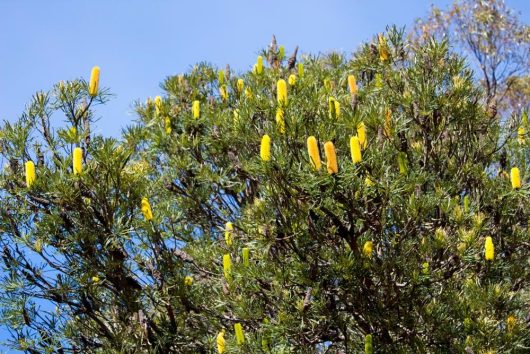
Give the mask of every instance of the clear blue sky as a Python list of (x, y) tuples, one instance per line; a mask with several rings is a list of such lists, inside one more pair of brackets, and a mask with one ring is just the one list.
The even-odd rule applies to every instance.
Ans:
[[(34, 92), (49, 88), (58, 81), (84, 77), (88, 79), (92, 65), (101, 66), (101, 85), (109, 87), (116, 96), (106, 106), (98, 108), (97, 115), (101, 117), (96, 131), (109, 135), (119, 135), (121, 128), (133, 121), (132, 102), (161, 94), (159, 84), (167, 76), (187, 71), (195, 62), (206, 61), (223, 68), (228, 63), (236, 70), (241, 71), (251, 67), (259, 50), (268, 44), (273, 32), (289, 53), (298, 44), (302, 53), (315, 53), (336, 50), (351, 53), (364, 41), (390, 24), (410, 26), (415, 18), (426, 14), (431, 3), (443, 8), (450, 0), (342, 0), (268, 1), (230, 0), (225, 1), (113, 0), (71, 1), (65, 0), (33, 1), (0, 0), (0, 119), (14, 120), (22, 111)], [(505, 0), (509, 6), (522, 13), (523, 20), (528, 23), (530, 11), (530, 0)], [(0, 330), (0, 342), (5, 333)]]

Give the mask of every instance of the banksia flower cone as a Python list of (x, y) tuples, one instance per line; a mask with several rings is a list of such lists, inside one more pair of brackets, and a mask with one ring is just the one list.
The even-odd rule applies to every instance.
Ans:
[(223, 267), (224, 275), (226, 280), (230, 280), (231, 278), (231, 274), (232, 266), (231, 268), (232, 263), (231, 262), (231, 258), (230, 254), (224, 254), (223, 259)]
[(25, 164), (25, 170), (26, 184), (27, 188), (30, 188), (34, 182), (36, 178), (35, 170), (35, 166), (33, 162), (34, 161), (27, 161)]
[(329, 174), (333, 174), (338, 173), (338, 168), (336, 154), (335, 150), (334, 145), (331, 141), (325, 142), (324, 149), (327, 162), (327, 170)]
[(226, 350), (226, 345), (224, 335), (225, 335), (225, 331), (223, 328), (218, 334), (216, 338), (216, 341), (218, 354), (224, 354)]
[(524, 144), (525, 142), (526, 131), (524, 127), (522, 126), (518, 128), (518, 140), (519, 144)]
[(494, 257), (494, 245), (491, 237), (489, 235), (485, 240), (485, 260), (488, 261), (493, 261)]
[(296, 81), (297, 81), (296, 75), (292, 74), (291, 74), (288, 79), (288, 83), (290, 86), (294, 86), (296, 85)]
[(270, 160), (270, 156), (271, 140), (269, 136), (270, 135), (264, 135), (262, 138), (261, 142), (260, 153), (261, 159), (264, 161), (268, 161)]
[(227, 85), (224, 85), (220, 87), (219, 90), (220, 95), (223, 101), (227, 101), (228, 99), (228, 92), (226, 86)]
[(348, 84), (351, 95), (355, 95), (357, 94), (358, 90), (355, 77), (353, 76), (355, 75), (349, 75), (348, 78)]
[(379, 50), (380, 60), (383, 61), (387, 61), (389, 57), (388, 46), (386, 40), (382, 34), (379, 34), (378, 36), (379, 46)]
[(280, 79), (277, 83), (277, 99), (279, 105), (284, 106), (287, 104), (287, 85), (285, 81), (286, 80)]
[(155, 99), (155, 110), (157, 115), (160, 114), (161, 109), (162, 105), (162, 100), (161, 96), (156, 96)]
[(82, 172), (82, 166), (83, 152), (82, 148), (76, 147), (73, 152), (73, 169), (74, 175), (80, 175)]
[(243, 265), (247, 267), (249, 266), (250, 250), (248, 247), (244, 247), (243, 249), (242, 247), (242, 253)]
[(358, 124), (357, 129), (357, 133), (361, 147), (362, 149), (366, 149), (367, 144), (366, 129), (365, 124), (362, 122)]
[(276, 120), (278, 131), (282, 134), (286, 133), (285, 132), (285, 125), (284, 112), (282, 107), (278, 107), (276, 113)]
[(263, 58), (261, 55), (257, 57), (257, 61), (255, 66), (255, 70), (258, 75), (262, 74), (263, 70)]
[(227, 222), (225, 226), (225, 241), (227, 245), (227, 246), (231, 246), (233, 241), (233, 225), (231, 222)]
[(350, 140), (351, 155), (353, 163), (356, 164), (362, 161), (361, 148), (360, 142), (358, 137), (356, 136), (352, 136)]
[(144, 217), (146, 221), (150, 221), (153, 219), (153, 215), (151, 207), (149, 202), (147, 198), (143, 198), (141, 202), (141, 210)]
[(240, 323), (236, 323), (235, 325), (234, 323), (234, 330), (235, 332), (237, 345), (243, 345), (245, 341), (244, 335), (243, 331), (242, 326)]
[(310, 161), (312, 165), (316, 170), (320, 170), (321, 166), (321, 163), (317, 140), (314, 136), (310, 136), (307, 140), (307, 147), (310, 160)]
[(243, 93), (244, 87), (244, 80), (242, 79), (238, 79), (237, 82), (237, 90), (239, 94)]
[(200, 116), (200, 101), (196, 100), (194, 100), (192, 104), (192, 112), (193, 118), (198, 119)]
[(513, 189), (517, 189), (521, 188), (521, 183), (520, 172), (518, 168), (517, 167), (513, 167), (511, 170), (510, 174), (510, 178), (512, 186)]
[(366, 241), (363, 246), (363, 251), (362, 249), (363, 254), (367, 257), (370, 258), (372, 257), (373, 249), (373, 242), (371, 241)]
[(89, 85), (89, 95), (94, 98), (97, 94), (98, 89), (99, 85), (100, 68), (98, 66), (94, 66), (92, 69), (91, 74)]

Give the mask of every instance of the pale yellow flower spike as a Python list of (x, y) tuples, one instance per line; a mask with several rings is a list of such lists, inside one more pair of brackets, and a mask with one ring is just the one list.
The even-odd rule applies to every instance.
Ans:
[(304, 75), (304, 65), (301, 63), (299, 63), (298, 66), (298, 75), (301, 79)]
[(373, 242), (371, 241), (366, 241), (363, 246), (363, 250), (362, 251), (365, 257), (371, 258), (373, 253)]
[(287, 85), (285, 81), (286, 80), (281, 79), (277, 81), (277, 100), (279, 105), (283, 106), (287, 105)]
[(379, 50), (380, 60), (383, 61), (387, 61), (389, 57), (389, 55), (387, 43), (385, 37), (381, 34), (378, 35), (379, 46)]
[(242, 247), (242, 254), (243, 264), (246, 268), (247, 267), (250, 265), (250, 250), (248, 247), (244, 247), (243, 249)]
[(238, 79), (237, 82), (237, 90), (239, 94), (242, 94), (244, 89), (244, 80), (242, 79)]
[(338, 119), (341, 115), (340, 102), (336, 100), (335, 99), (334, 104), (335, 114)]
[(248, 88), (245, 88), (245, 95), (248, 100), (252, 100), (254, 96), (253, 95), (252, 91), (250, 87), (246, 87)]
[(155, 100), (155, 110), (157, 115), (160, 114), (161, 109), (162, 105), (162, 100), (161, 96), (156, 96), (154, 102)]
[(73, 152), (73, 169), (74, 175), (80, 175), (82, 172), (83, 149), (79, 147), (76, 147)]
[(226, 280), (231, 280), (231, 269), (232, 271), (231, 264), (231, 258), (230, 254), (224, 254), (223, 259), (223, 269)]
[(94, 98), (97, 94), (98, 89), (99, 85), (100, 68), (98, 66), (94, 66), (92, 69), (91, 74), (89, 85), (89, 95)]
[(171, 121), (169, 117), (165, 117), (165, 130), (167, 134), (170, 134), (172, 130), (171, 125)]
[(224, 354), (226, 350), (226, 345), (224, 335), (225, 335), (225, 331), (223, 328), (218, 334), (216, 338), (216, 341), (218, 354)]
[(522, 126), (518, 128), (518, 143), (522, 145), (523, 144), (525, 143), (526, 129)]
[(194, 100), (192, 104), (192, 112), (193, 118), (198, 119), (200, 116), (200, 101), (196, 100)]
[(324, 149), (327, 162), (327, 170), (329, 174), (333, 174), (338, 173), (338, 168), (335, 149), (334, 144), (330, 141), (329, 141), (324, 144)]
[(321, 166), (321, 163), (317, 139), (313, 136), (311, 136), (307, 138), (307, 147), (310, 160), (310, 161), (312, 165), (316, 170), (320, 170)]
[(517, 167), (513, 167), (510, 172), (510, 178), (512, 186), (513, 189), (517, 189), (521, 188), (521, 183), (520, 172), (518, 168)]
[(269, 136), (267, 134), (262, 137), (261, 141), (260, 152), (260, 156), (263, 161), (269, 161), (270, 159), (271, 140)]
[(193, 282), (193, 278), (190, 276), (186, 276), (184, 279), (184, 285), (187, 286), (192, 286)]
[(227, 101), (229, 96), (228, 93), (226, 86), (227, 85), (224, 85), (219, 88), (220, 95), (223, 101)]
[(33, 184), (34, 183), (36, 178), (35, 167), (34, 163), (30, 160), (25, 163), (25, 170), (26, 184), (27, 188), (30, 188)]
[(150, 221), (153, 219), (153, 215), (151, 207), (149, 202), (147, 198), (144, 197), (141, 202), (141, 210), (144, 217), (146, 221)]
[(225, 235), (225, 241), (227, 245), (227, 246), (231, 246), (233, 241), (233, 225), (231, 222), (227, 222), (225, 225), (225, 232), (224, 237)]
[(361, 148), (360, 141), (358, 137), (356, 136), (352, 136), (350, 140), (351, 155), (353, 163), (356, 164), (362, 161)]
[(261, 55), (257, 57), (257, 61), (255, 66), (255, 70), (258, 75), (262, 74), (263, 70), (263, 58)]
[(362, 149), (366, 149), (367, 145), (366, 130), (365, 124), (362, 122), (358, 124), (357, 129), (357, 133), (359, 140)]
[(289, 85), (294, 87), (296, 84), (297, 79), (296, 75), (292, 74), (288, 77), (288, 83)]
[(234, 325), (234, 329), (236, 337), (236, 341), (239, 346), (243, 345), (245, 341), (244, 333), (243, 332), (242, 325), (239, 323), (235, 323)]
[(488, 236), (485, 240), (485, 260), (488, 261), (493, 261), (494, 257), (494, 245), (492, 239), (492, 237)]
[(349, 75), (348, 78), (348, 84), (351, 95), (353, 95), (357, 94), (358, 90), (355, 77), (353, 76), (355, 75)]
[(278, 131), (282, 134), (286, 133), (285, 132), (285, 125), (284, 112), (282, 107), (278, 107), (276, 113), (276, 120)]

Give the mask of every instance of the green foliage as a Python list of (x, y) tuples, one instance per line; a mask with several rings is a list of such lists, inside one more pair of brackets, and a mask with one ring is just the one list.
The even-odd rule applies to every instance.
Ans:
[[(202, 63), (183, 75), (168, 77), (162, 85), (165, 93), (159, 106), (151, 100), (137, 105), (138, 123), (125, 129), (120, 141), (91, 134), (94, 103), (103, 103), (109, 95), (104, 91), (91, 100), (84, 81), (70, 82), (38, 95), (18, 123), (5, 123), (1, 131), (1, 154), (8, 164), (1, 174), (3, 208), (0, 217), (4, 277), (0, 298), (2, 319), (13, 330), (14, 346), (27, 351), (140, 352), (215, 352), (218, 333), (225, 330), (226, 353), (355, 352), (451, 352), (476, 351), (522, 352), (530, 346), (528, 282), (529, 229), (528, 140), (520, 143), (513, 131), (481, 105), (482, 94), (464, 60), (449, 51), (447, 43), (430, 40), (420, 47), (409, 46), (398, 29), (384, 34), (389, 58), (381, 60), (381, 42), (375, 39), (349, 58), (337, 53), (304, 59), (303, 75), (288, 87), (288, 103), (283, 109), (285, 132), (277, 124), (276, 82), (299, 72), (292, 59), (272, 48), (263, 55), (270, 60), (261, 73), (253, 71), (237, 76)], [(311, 167), (305, 139), (316, 136), (325, 163), (324, 142), (334, 142), (339, 172), (329, 175), (324, 162), (319, 171)], [(360, 163), (352, 164), (349, 142), (363, 121), (368, 141)], [(27, 189), (21, 167), (29, 158), (37, 162), (36, 183)], [(83, 174), (72, 175), (72, 147), (81, 147), (85, 150)], [(507, 175), (513, 165), (521, 169), (522, 188), (513, 190)], [(54, 132), (48, 121), (56, 111), (67, 116), (67, 126)], [(271, 137), (271, 159), (260, 159), (260, 143), (264, 133)], [(484, 239), (492, 235), (496, 259), (484, 261)], [(154, 216), (150, 221), (142, 216), (141, 199), (147, 197)], [(348, 75), (356, 76), (359, 93), (348, 92)], [(192, 101), (200, 101), (200, 117), (192, 115)], [(231, 242), (225, 242), (226, 223), (232, 222)], [(340, 104), (340, 111), (329, 111), (330, 97)], [(231, 256), (230, 272), (222, 265), (225, 254)], [(235, 325), (240, 323), (244, 338), (236, 339)], [(244, 79), (244, 90), (238, 89), (238, 79)]]

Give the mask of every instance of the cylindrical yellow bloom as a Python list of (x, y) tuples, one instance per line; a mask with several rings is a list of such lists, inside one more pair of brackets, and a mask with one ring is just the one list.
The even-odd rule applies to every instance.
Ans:
[(83, 153), (83, 149), (79, 147), (76, 147), (73, 152), (73, 169), (74, 175), (78, 175), (82, 173), (82, 165)]
[(225, 233), (224, 235), (227, 246), (231, 246), (233, 241), (233, 225), (231, 222), (227, 222), (225, 225)]
[(219, 90), (220, 95), (223, 101), (227, 101), (228, 99), (228, 92), (226, 86), (227, 85), (224, 85), (220, 87)]
[(278, 59), (282, 61), (285, 56), (285, 49), (283, 45), (280, 45), (279, 48), (278, 55)]
[(361, 148), (360, 141), (358, 137), (356, 136), (352, 136), (350, 140), (351, 155), (353, 163), (356, 164), (362, 161)]
[(223, 269), (226, 280), (231, 280), (231, 273), (232, 267), (231, 258), (230, 254), (224, 254), (223, 259)]
[(285, 81), (286, 80), (280, 79), (277, 83), (277, 99), (278, 103), (282, 106), (285, 106), (287, 103), (287, 85)]
[(244, 87), (244, 80), (242, 79), (238, 79), (237, 82), (237, 89), (239, 94), (243, 93)]
[(162, 107), (162, 100), (161, 96), (156, 96), (154, 102), (155, 100), (155, 110), (157, 115), (161, 113), (160, 112)]
[(381, 34), (378, 35), (379, 46), (379, 50), (380, 60), (383, 61), (387, 61), (389, 57), (388, 46), (385, 37)]
[(248, 100), (252, 100), (253, 99), (253, 95), (252, 91), (250, 87), (246, 87), (248, 88), (245, 88), (245, 95)]
[(97, 94), (98, 89), (99, 85), (100, 68), (98, 66), (94, 66), (92, 69), (91, 74), (89, 85), (89, 95), (94, 98)]
[(366, 149), (367, 143), (366, 132), (366, 128), (364, 122), (362, 122), (358, 124), (357, 128), (357, 132), (360, 144), (362, 149)]
[(375, 80), (374, 78), (375, 83), (375, 87), (379, 89), (381, 89), (383, 86), (383, 78), (380, 72), (375, 74)]
[(216, 341), (218, 354), (224, 354), (226, 350), (226, 345), (224, 335), (225, 335), (225, 331), (223, 328), (218, 334), (216, 338)]
[(239, 323), (235, 323), (234, 326), (234, 330), (235, 332), (237, 345), (243, 345), (245, 341), (244, 335), (242, 327), (243, 326)]
[(515, 327), (517, 320), (515, 316), (511, 315), (509, 315), (506, 322), (507, 322), (507, 330), (508, 332), (512, 332)]
[(247, 267), (249, 266), (250, 250), (248, 247), (244, 247), (243, 249), (242, 247), (242, 253), (243, 265)]
[(191, 286), (193, 283), (193, 278), (190, 276), (186, 276), (184, 279), (184, 285), (187, 286)]
[(297, 81), (296, 75), (292, 74), (288, 77), (288, 83), (290, 86), (294, 86), (296, 85), (296, 81)]
[(335, 150), (334, 145), (331, 141), (329, 141), (324, 144), (324, 149), (327, 162), (327, 170), (329, 174), (339, 173), (338, 172), (338, 168), (336, 154)]
[(520, 172), (518, 168), (516, 167), (514, 167), (511, 169), (510, 176), (512, 187), (513, 189), (517, 189), (521, 188), (521, 183)]
[(485, 260), (488, 261), (493, 261), (494, 257), (494, 245), (492, 239), (492, 237), (488, 236), (485, 240)]
[(523, 144), (525, 143), (526, 131), (524, 127), (522, 126), (518, 128), (518, 140), (519, 144)]
[(224, 85), (225, 81), (225, 72), (223, 70), (219, 70), (218, 75), (218, 81), (219, 85)]
[(151, 207), (149, 202), (147, 198), (143, 197), (141, 203), (141, 210), (146, 221), (150, 221), (153, 219), (153, 215)]
[(282, 134), (286, 133), (285, 132), (285, 125), (284, 112), (282, 107), (278, 107), (276, 113), (276, 120), (278, 131)]
[(371, 258), (373, 253), (373, 242), (371, 241), (366, 241), (363, 246), (363, 250), (362, 251), (365, 257)]
[(336, 100), (334, 102), (335, 115), (338, 119), (341, 115), (340, 102)]
[(263, 70), (263, 58), (261, 55), (257, 57), (257, 61), (255, 66), (255, 70), (258, 75), (262, 74)]
[(270, 159), (271, 140), (269, 136), (270, 135), (265, 134), (262, 138), (261, 141), (260, 152), (260, 156), (263, 161), (269, 161)]
[(307, 138), (307, 147), (310, 160), (310, 161), (312, 165), (316, 170), (320, 170), (321, 166), (321, 163), (319, 151), (317, 139), (313, 136), (311, 136)]
[(27, 188), (30, 188), (34, 182), (36, 178), (35, 167), (34, 162), (30, 160), (25, 163), (25, 170), (26, 184)]
[(165, 130), (167, 134), (170, 134), (172, 130), (171, 126), (171, 122), (170, 118), (166, 116), (165, 119)]
[(194, 100), (192, 104), (192, 112), (193, 118), (198, 119), (200, 116), (200, 101), (198, 100)]
[(301, 79), (304, 75), (304, 65), (301, 63), (299, 63), (298, 66), (298, 75)]
[(349, 75), (348, 78), (348, 84), (351, 95), (353, 95), (357, 94), (358, 90), (355, 77), (354, 75)]

